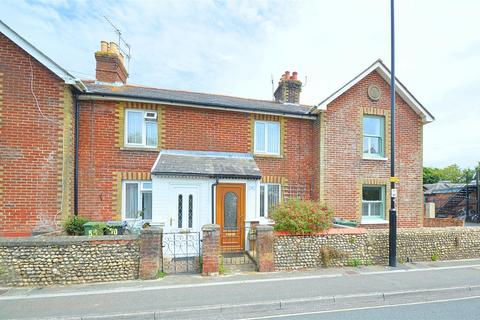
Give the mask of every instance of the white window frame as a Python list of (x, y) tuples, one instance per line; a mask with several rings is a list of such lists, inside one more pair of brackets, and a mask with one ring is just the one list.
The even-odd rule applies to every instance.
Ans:
[[(386, 190), (386, 186), (382, 185), (362, 185), (362, 211), (361, 213), (363, 222), (367, 221), (380, 221), (384, 222), (385, 220), (386, 202), (386, 198), (385, 194)], [(381, 190), (381, 200), (379, 201), (373, 201), (363, 200), (363, 187), (380, 188)], [(381, 205), (381, 211), (382, 215), (380, 216), (372, 215), (370, 214), (371, 210), (371, 208), (370, 204), (376, 204), (378, 203), (382, 204)], [(368, 204), (368, 214), (366, 215), (363, 214), (363, 206), (364, 204)]]
[[(254, 152), (255, 154), (266, 155), (275, 155), (277, 156), (281, 154), (281, 127), (280, 122), (276, 121), (271, 121), (255, 120), (254, 123), (254, 135), (253, 139), (254, 147)], [(267, 128), (269, 124), (274, 124), (278, 126), (278, 152), (268, 152), (268, 130)], [(265, 149), (263, 150), (259, 150), (257, 144), (256, 145), (257, 124), (261, 124), (259, 123), (264, 124), (265, 128), (264, 135), (264, 143)]]
[[(364, 114), (362, 120), (362, 151), (364, 158), (374, 158), (385, 159), (385, 121), (386, 120), (384, 116), (372, 115), (368, 114)], [(365, 118), (378, 119), (382, 121), (381, 126), (381, 131), (379, 136), (375, 135), (367, 134), (365, 133), (365, 129), (364, 122)], [(379, 147), (380, 148), (379, 153), (374, 153), (370, 152), (371, 146), (371, 139), (368, 140), (368, 145), (367, 152), (365, 152), (365, 147), (364, 142), (365, 138), (375, 138), (380, 140)]]
[[(137, 196), (138, 196), (137, 204), (138, 208), (137, 212), (142, 210), (142, 197), (143, 193), (152, 193), (152, 189), (153, 185), (151, 180), (123, 180), (122, 183), (122, 220), (129, 221), (134, 221), (140, 218), (126, 218), (126, 184), (138, 184), (138, 192)], [(148, 188), (144, 188), (146, 183), (149, 183), (152, 187)], [(152, 219), (153, 217), (153, 197), (152, 199)], [(143, 219), (146, 221), (151, 221), (151, 219)]]
[(278, 186), (279, 193), (278, 197), (279, 199), (278, 203), (280, 204), (282, 201), (282, 185), (278, 183), (260, 183), (259, 196), (260, 202), (262, 201), (261, 198), (261, 188), (264, 187), (264, 214), (265, 215), (261, 216), (261, 203), (259, 203), (259, 217), (266, 218), (270, 217), (269, 216), (268, 199), (268, 188), (271, 186)]
[[(156, 149), (158, 146), (158, 112), (155, 110), (132, 109), (125, 109), (124, 133), (124, 142), (125, 146), (131, 147), (144, 148), (149, 148)], [(142, 143), (128, 143), (128, 122), (129, 112), (142, 113)], [(147, 126), (147, 122), (154, 122), (157, 126), (157, 143), (155, 146), (151, 146), (147, 145), (146, 136)], [(151, 113), (153, 112), (157, 114), (157, 120), (146, 120), (145, 117), (146, 113)]]

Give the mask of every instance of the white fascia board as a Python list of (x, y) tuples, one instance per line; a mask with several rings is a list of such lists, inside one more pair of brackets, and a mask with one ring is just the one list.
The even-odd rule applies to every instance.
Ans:
[(46, 55), (39, 50), (7, 25), (0, 19), (0, 32), (3, 34), (21, 48), (52, 72), (56, 75), (66, 83), (74, 86), (78, 89), (82, 91), (86, 91), (86, 88), (82, 82), (77, 78), (64, 69)]
[[(381, 77), (390, 84), (391, 77), (391, 73), (381, 61), (382, 60), (378, 60), (342, 87), (316, 106), (316, 110), (320, 112), (327, 110), (328, 105), (373, 71), (378, 72)], [(395, 91), (422, 119), (423, 123), (429, 123), (435, 120), (434, 118), (426, 108), (422, 106), (420, 102), (414, 97), (398, 79), (396, 79)]]

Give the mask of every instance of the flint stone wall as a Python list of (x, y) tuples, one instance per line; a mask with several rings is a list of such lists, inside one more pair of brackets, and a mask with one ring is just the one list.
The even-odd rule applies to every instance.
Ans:
[(0, 286), (42, 286), (56, 284), (67, 284), (137, 279), (139, 271), (139, 240), (137, 235), (89, 237), (84, 236), (74, 237), (40, 237), (18, 238), (0, 238)]
[[(306, 236), (296, 235), (284, 235), (276, 234), (274, 241), (274, 258), (276, 270), (289, 270), (315, 268), (330, 266), (365, 265), (371, 264), (388, 265), (388, 230), (377, 229), (379, 230), (368, 230), (355, 234), (310, 235)], [(451, 260), (480, 258), (480, 228), (445, 227), (447, 228), (407, 228), (398, 230), (397, 251), (398, 262), (407, 262), (441, 260)]]

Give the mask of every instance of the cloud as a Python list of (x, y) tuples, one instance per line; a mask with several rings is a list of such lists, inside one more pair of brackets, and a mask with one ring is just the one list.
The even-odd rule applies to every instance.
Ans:
[[(387, 2), (378, 0), (310, 1), (213, 1), (152, 1), (89, 1), (46, 1), (5, 0), (0, 2), (1, 19), (60, 64), (82, 78), (94, 78), (94, 52), (98, 49), (100, 40), (116, 40), (116, 35), (102, 16), (107, 15), (122, 31), (124, 38), (132, 45), (132, 59), (130, 63), (130, 82), (158, 87), (200, 91), (266, 99), (272, 98), (271, 77), (276, 81), (284, 70), (297, 70), (301, 79), (309, 77), (302, 93), (302, 102), (312, 104), (320, 101), (378, 58), (390, 64), (389, 29), (389, 10)], [(480, 37), (477, 20), (480, 4), (475, 1), (424, 1), (404, 0), (396, 4), (396, 32), (397, 76), (436, 117), (437, 121), (424, 127), (424, 160), (426, 165), (441, 166), (453, 163), (473, 167), (480, 158), (480, 130), (475, 129), (480, 120), (480, 99), (477, 93), (480, 80)]]

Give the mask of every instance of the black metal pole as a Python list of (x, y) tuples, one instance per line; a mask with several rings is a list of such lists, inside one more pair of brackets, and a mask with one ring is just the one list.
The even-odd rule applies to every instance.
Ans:
[(395, 165), (395, 49), (394, 26), (394, 0), (390, 0), (391, 12), (391, 81), (390, 85), (391, 105), (391, 113), (390, 136), (391, 140), (390, 171), (391, 194), (390, 195), (389, 226), (389, 267), (396, 267), (397, 264), (396, 257), (397, 229), (397, 217), (395, 205), (396, 190)]

